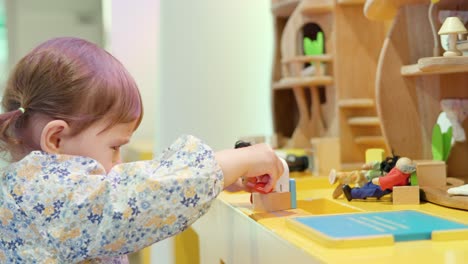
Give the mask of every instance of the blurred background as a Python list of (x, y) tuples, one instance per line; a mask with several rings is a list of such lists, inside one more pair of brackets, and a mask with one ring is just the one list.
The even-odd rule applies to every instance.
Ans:
[[(71, 36), (80, 37), (96, 43), (109, 51), (126, 66), (140, 87), (145, 109), (143, 122), (127, 148), (127, 160), (147, 158), (162, 150), (182, 134), (192, 134), (201, 138), (215, 149), (232, 148), (237, 138), (253, 136), (270, 136), (272, 132), (271, 101), (270, 86), (273, 52), (273, 27), (269, 0), (242, 1), (194, 0), (141, 0), (137, 1), (117, 0), (0, 0), (0, 81), (3, 85), (12, 66), (33, 47), (50, 38), (60, 36)], [(170, 239), (157, 244), (139, 255), (133, 256), (132, 263), (174, 263), (173, 244)]]

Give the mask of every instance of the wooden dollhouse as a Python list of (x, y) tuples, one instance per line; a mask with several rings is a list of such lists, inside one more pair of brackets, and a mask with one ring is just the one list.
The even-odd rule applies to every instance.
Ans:
[[(310, 148), (313, 142), (334, 142), (339, 148), (340, 155), (333, 154), (338, 161), (338, 169), (349, 169), (359, 167), (364, 162), (365, 150), (374, 147), (388, 149), (385, 139), (381, 131), (381, 123), (376, 111), (375, 78), (379, 55), (386, 33), (385, 22), (370, 21), (363, 15), (364, 0), (272, 0), (272, 11), (274, 16), (276, 49), (275, 50), (272, 84), (272, 93), (275, 133), (288, 138), (283, 147), (291, 147)], [(305, 52), (304, 41), (307, 37), (311, 41), (321, 41), (323, 45), (321, 52), (313, 54)]]
[[(442, 57), (443, 52), (439, 45), (440, 41), (437, 31), (441, 28), (442, 12), (468, 14), (468, 1), (456, 0), (443, 0), (431, 6), (431, 0), (367, 0), (364, 10), (367, 17), (373, 20), (383, 20), (392, 19), (392, 24), (383, 45), (377, 69), (375, 93), (376, 99), (377, 111), (384, 137), (389, 146), (400, 155), (422, 160), (432, 160), (431, 137), (433, 127), (441, 110), (441, 102), (450, 99), (464, 100), (464, 105), (468, 105), (466, 101), (468, 97), (468, 63), (466, 35), (462, 36), (465, 40), (458, 42), (459, 50), (465, 50), (465, 55), (452, 57)], [(447, 164), (448, 185), (450, 179), (468, 182), (468, 144), (466, 140), (453, 145)], [(468, 196), (448, 196), (446, 190), (449, 186), (439, 186), (439, 188), (423, 187), (427, 200), (449, 206), (468, 209)], [(460, 124), (466, 134), (468, 126), (468, 121), (462, 119)], [(436, 30), (432, 29), (429, 18), (430, 16)], [(467, 114), (463, 106), (461, 116)]]
[[(382, 19), (393, 15), (395, 18), (382, 50), (381, 59), (377, 72), (376, 91), (379, 115), (382, 123), (383, 132), (389, 143), (399, 154), (412, 157), (416, 159), (431, 159), (431, 131), (441, 110), (440, 101), (445, 98), (468, 98), (468, 92), (466, 88), (468, 84), (468, 57), (464, 56), (453, 58), (433, 57), (433, 36), (427, 16), (430, 1), (423, 0), (399, 1), (398, 5), (389, 6), (387, 1), (370, 1), (366, 8), (366, 15), (372, 19)], [(454, 147), (448, 162), (450, 164), (448, 174), (454, 176), (460, 176), (464, 178), (468, 169), (468, 163), (456, 161), (460, 158), (468, 158), (468, 145), (464, 143), (457, 143)], [(438, 10), (468, 10), (468, 2), (455, 0), (442, 0), (436, 6)], [(439, 21), (435, 20), (437, 30), (441, 25)]]

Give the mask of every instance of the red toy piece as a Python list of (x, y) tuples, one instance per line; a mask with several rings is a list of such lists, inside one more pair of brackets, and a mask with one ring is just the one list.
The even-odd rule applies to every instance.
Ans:
[[(273, 187), (270, 191), (266, 191), (265, 189), (265, 185), (267, 184), (269, 177), (268, 175), (264, 175), (260, 177), (249, 178), (246, 182), (244, 178), (243, 180), (244, 182), (247, 187), (250, 188), (251, 192), (256, 192), (260, 193), (265, 194), (269, 193), (273, 191)], [(252, 197), (252, 193), (250, 197), (250, 202), (253, 203)]]
[(269, 175), (263, 175), (263, 176), (251, 178), (247, 179), (247, 180), (245, 183), (246, 186), (251, 189), (252, 192), (258, 192), (264, 194), (270, 193), (274, 190), (272, 188), (270, 191), (266, 191), (264, 187), (266, 187), (265, 186), (269, 180)]

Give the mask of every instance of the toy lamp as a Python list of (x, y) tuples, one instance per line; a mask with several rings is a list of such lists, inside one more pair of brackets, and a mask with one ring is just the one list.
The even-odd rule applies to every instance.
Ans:
[(438, 33), (440, 35), (448, 35), (448, 48), (446, 52), (442, 55), (448, 57), (453, 56), (461, 56), (462, 52), (456, 48), (458, 34), (460, 34), (467, 33), (468, 31), (467, 30), (461, 21), (458, 17), (447, 17), (444, 22)]

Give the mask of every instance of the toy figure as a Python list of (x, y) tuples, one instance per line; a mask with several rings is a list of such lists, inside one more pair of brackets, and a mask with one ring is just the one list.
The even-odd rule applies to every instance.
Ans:
[(346, 184), (342, 187), (344, 193), (348, 201), (350, 201), (353, 199), (365, 199), (368, 197), (374, 197), (379, 198), (387, 194), (392, 192), (394, 186), (403, 186), (408, 185), (408, 182), (410, 174), (415, 171), (415, 166), (409, 158), (403, 157), (396, 162), (395, 168), (391, 169), (389, 173), (381, 177), (374, 178), (361, 187), (352, 188)]
[(332, 195), (333, 198), (336, 199), (343, 194), (343, 191), (342, 186), (352, 184), (358, 186), (363, 186), (367, 181), (362, 171), (357, 171), (357, 170), (349, 172), (338, 172), (334, 169), (330, 170), (329, 179), (330, 184), (335, 184), (338, 180), (339, 184), (338, 185), (333, 192)]
[(396, 163), (400, 156), (393, 156), (391, 157), (387, 157), (383, 162), (377, 161), (372, 161), (367, 163), (362, 166), (361, 170), (356, 170), (349, 172), (337, 172), (333, 168), (330, 172), (329, 176), (329, 180), (330, 184), (334, 184), (338, 181), (340, 183), (333, 192), (332, 197), (336, 199), (343, 194), (342, 186), (351, 184), (361, 188), (374, 178), (383, 176), (390, 171), (394, 167)]

